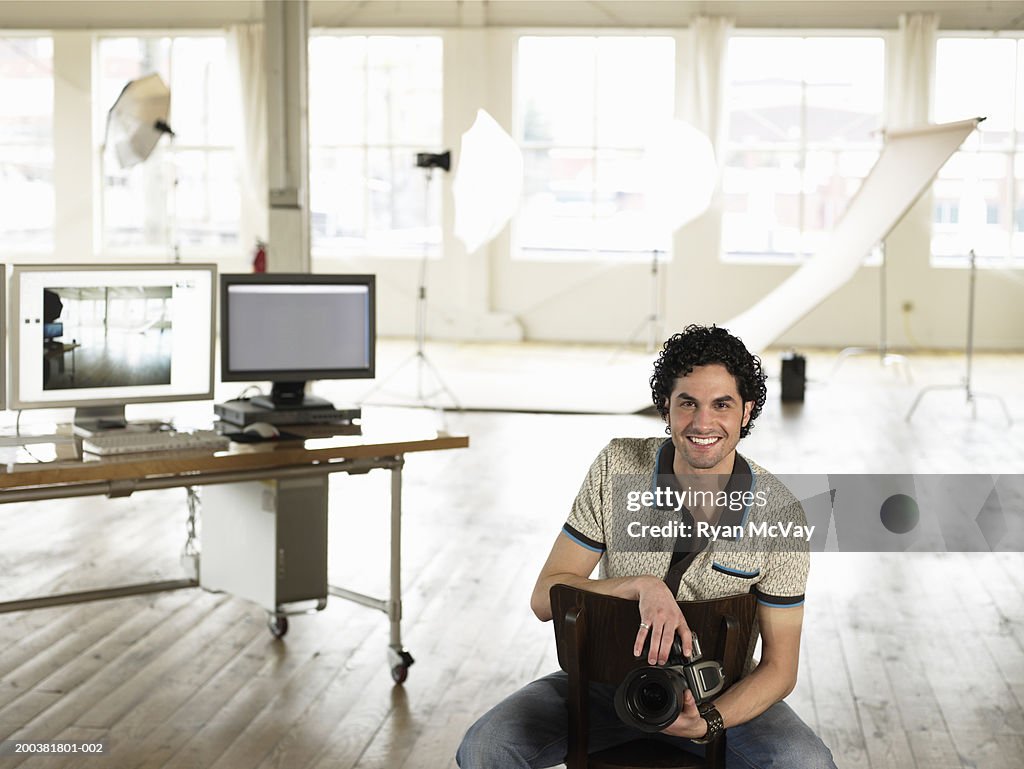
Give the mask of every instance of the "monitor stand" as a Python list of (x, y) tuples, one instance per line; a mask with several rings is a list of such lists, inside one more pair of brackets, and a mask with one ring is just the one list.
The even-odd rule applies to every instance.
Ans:
[(271, 410), (282, 410), (333, 409), (334, 405), (325, 399), (306, 394), (304, 381), (298, 382), (273, 382), (270, 396), (256, 396), (251, 399), (251, 404)]
[(129, 425), (125, 417), (124, 404), (109, 406), (76, 407), (73, 423), (74, 433), (87, 437), (102, 431), (114, 429), (124, 429)]

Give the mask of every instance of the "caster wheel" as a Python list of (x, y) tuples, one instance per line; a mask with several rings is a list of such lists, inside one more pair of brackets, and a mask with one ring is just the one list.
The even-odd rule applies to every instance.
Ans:
[(287, 617), (272, 615), (268, 619), (268, 625), (271, 635), (276, 639), (280, 639), (284, 637), (288, 630), (289, 626)]
[(415, 662), (412, 656), (408, 651), (404, 650), (400, 652), (391, 652), (392, 660), (394, 663), (391, 668), (391, 675), (394, 682), (399, 685), (403, 683), (407, 680), (409, 667)]

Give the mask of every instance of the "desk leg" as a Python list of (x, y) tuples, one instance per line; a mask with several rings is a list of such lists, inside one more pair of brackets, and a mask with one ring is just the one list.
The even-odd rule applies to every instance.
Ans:
[(390, 641), (388, 654), (392, 677), (396, 683), (402, 683), (408, 678), (408, 669), (414, 662), (412, 655), (403, 648), (401, 637), (402, 602), (401, 596), (401, 507), (402, 471), (403, 463), (401, 458), (397, 464), (391, 468), (391, 525), (390, 592), (387, 610), (390, 623)]
[(340, 586), (328, 585), (329, 594), (384, 612), (388, 617), (390, 625), (390, 638), (387, 657), (393, 680), (400, 685), (408, 678), (408, 670), (414, 661), (413, 656), (402, 646), (401, 631), (402, 605), (401, 588), (401, 500), (403, 457), (398, 456), (384, 461), (376, 466), (390, 469), (391, 475), (390, 586), (388, 599), (375, 598)]

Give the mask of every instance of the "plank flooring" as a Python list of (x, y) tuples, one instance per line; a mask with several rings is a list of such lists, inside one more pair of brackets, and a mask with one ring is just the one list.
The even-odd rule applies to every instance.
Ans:
[[(2, 767), (157, 769), (403, 769), (454, 767), (454, 752), (467, 725), (502, 697), (556, 667), (550, 625), (537, 622), (527, 606), (533, 580), (594, 455), (612, 436), (661, 434), (660, 423), (651, 416), (470, 413), (450, 415), (448, 429), (471, 434), (471, 450), (409, 456), (405, 470), (404, 641), (417, 660), (404, 687), (393, 687), (386, 662), (387, 624), (384, 615), (334, 598), (322, 613), (294, 618), (283, 642), (270, 638), (262, 610), (240, 599), (192, 590), (4, 615), (0, 627), (0, 738), (106, 740), (106, 757), (4, 757)], [(832, 747), (840, 767), (858, 769), (1009, 768), (1024, 766), (1024, 556), (1020, 553), (815, 553), (812, 560), (799, 684), (789, 701)], [(1024, 356), (983, 356), (976, 365), (977, 387), (1002, 394), (1018, 424), (1008, 428), (997, 403), (979, 403), (977, 419), (957, 392), (927, 395), (910, 425), (903, 418), (919, 387), (957, 380), (962, 363), (955, 355), (914, 359), (912, 384), (870, 358), (849, 360), (834, 377), (812, 381), (803, 407), (782, 409), (773, 396), (752, 435), (740, 445), (744, 453), (777, 472), (1020, 473), (1024, 468)], [(119, 501), (95, 498), (0, 506), (0, 599), (178, 576), (186, 513), (182, 490), (144, 492)], [(331, 479), (330, 560), (332, 582), (380, 596), (387, 590), (387, 476), (378, 472)], [(809, 359), (812, 379), (835, 359), (823, 353)], [(377, 411), (380, 418), (413, 418), (411, 411)]]

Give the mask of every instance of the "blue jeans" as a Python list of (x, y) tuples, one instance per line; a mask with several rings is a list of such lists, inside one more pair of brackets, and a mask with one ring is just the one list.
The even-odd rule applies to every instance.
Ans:
[[(531, 683), (502, 701), (480, 718), (467, 732), (458, 750), (456, 758), (460, 769), (538, 769), (564, 763), (567, 749), (567, 675), (559, 671)], [(781, 701), (750, 722), (729, 728), (727, 736), (727, 769), (835, 769), (831, 752), (789, 706)], [(614, 686), (591, 685), (589, 751), (593, 752), (649, 735), (629, 727), (620, 721), (614, 710)], [(659, 735), (659, 739), (670, 741), (683, 748), (699, 752), (700, 747), (685, 739)]]

